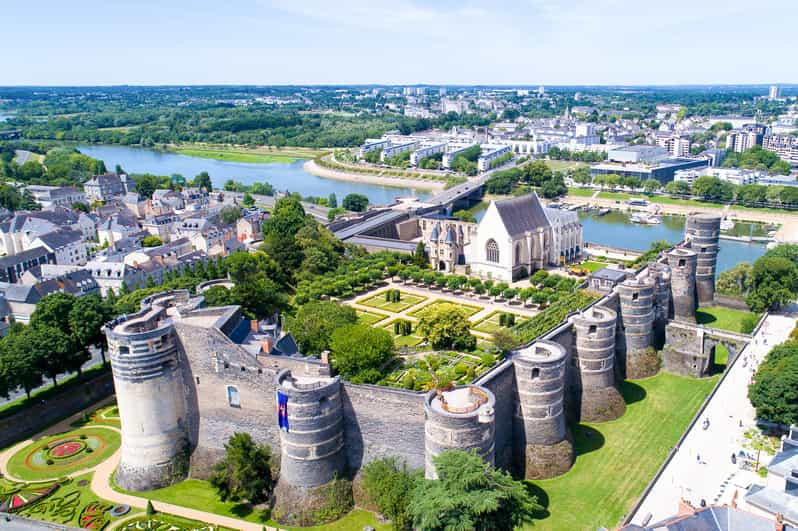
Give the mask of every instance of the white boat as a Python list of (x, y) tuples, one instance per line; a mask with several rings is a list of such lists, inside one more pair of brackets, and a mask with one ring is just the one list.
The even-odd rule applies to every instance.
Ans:
[(721, 220), (720, 225), (720, 230), (724, 231), (728, 231), (733, 229), (735, 224), (734, 221), (727, 219), (729, 218), (725, 218)]
[(652, 225), (661, 224), (661, 218), (657, 215), (650, 214), (644, 213), (634, 213), (629, 219), (634, 223)]

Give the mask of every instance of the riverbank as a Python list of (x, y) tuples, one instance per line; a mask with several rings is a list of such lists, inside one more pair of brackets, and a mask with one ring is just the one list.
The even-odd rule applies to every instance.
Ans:
[[(694, 202), (680, 204), (675, 201), (664, 203), (659, 202), (655, 203), (661, 214), (685, 216), (693, 212), (722, 214), (738, 221), (746, 221), (770, 224), (773, 223), (781, 225), (775, 236), (775, 240), (782, 242), (798, 242), (798, 213), (780, 212), (769, 210), (717, 205), (699, 205)], [(590, 197), (569, 194), (565, 199), (567, 203), (580, 206), (591, 205), (603, 208), (643, 211), (648, 211), (650, 207), (631, 205), (619, 199), (603, 198), (597, 195)]]
[(323, 167), (317, 164), (315, 160), (311, 160), (304, 163), (303, 168), (306, 172), (323, 178), (354, 182), (372, 184), (395, 187), (409, 187), (419, 190), (442, 191), (447, 187), (447, 182), (391, 176), (368, 173), (359, 173)]
[(177, 154), (230, 162), (255, 163), (290, 163), (297, 160), (310, 159), (328, 154), (330, 150), (313, 149), (315, 148), (263, 146), (254, 148), (233, 145), (189, 143), (187, 144), (171, 144), (166, 147), (168, 151)]

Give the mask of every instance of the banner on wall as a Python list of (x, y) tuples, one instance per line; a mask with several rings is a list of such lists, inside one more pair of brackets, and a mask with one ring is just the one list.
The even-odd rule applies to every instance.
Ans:
[(287, 432), (289, 431), (289, 422), (288, 418), (287, 409), (288, 396), (278, 390), (277, 393), (278, 421), (279, 428)]

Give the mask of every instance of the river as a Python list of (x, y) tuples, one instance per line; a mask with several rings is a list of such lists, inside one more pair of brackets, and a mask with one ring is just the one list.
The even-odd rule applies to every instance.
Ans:
[[(662, 223), (657, 225), (643, 225), (631, 223), (628, 214), (614, 211), (604, 216), (580, 212), (579, 217), (584, 229), (584, 241), (639, 251), (647, 250), (653, 241), (664, 240), (676, 244), (684, 238), (685, 218), (680, 216), (662, 216)], [(718, 273), (729, 269), (741, 262), (753, 262), (767, 251), (764, 243), (749, 243), (720, 239), (717, 266)]]
[(148, 173), (158, 175), (181, 174), (189, 180), (204, 170), (208, 172), (215, 187), (221, 188), (226, 180), (231, 179), (246, 184), (257, 182), (267, 182), (274, 186), (275, 190), (297, 192), (304, 196), (328, 197), (330, 193), (335, 193), (340, 203), (347, 194), (356, 193), (366, 195), (372, 204), (391, 204), (396, 197), (413, 196), (424, 198), (431, 196), (430, 191), (363, 183), (328, 179), (309, 174), (303, 170), (304, 159), (288, 163), (247, 163), (224, 161), (183, 155), (167, 152), (123, 146), (93, 145), (82, 145), (77, 148), (86, 155), (103, 161), (108, 169), (112, 170), (117, 164), (130, 173)]
[[(226, 180), (231, 179), (247, 184), (255, 182), (268, 182), (277, 189), (298, 192), (304, 196), (316, 196), (325, 197), (334, 192), (340, 202), (348, 193), (359, 193), (367, 196), (372, 204), (391, 204), (395, 197), (414, 195), (422, 198), (430, 196), (429, 192), (410, 189), (326, 179), (304, 172), (302, 160), (289, 163), (244, 163), (214, 160), (146, 149), (122, 146), (91, 145), (78, 147), (80, 151), (89, 156), (103, 160), (109, 169), (119, 164), (128, 172), (167, 175), (178, 173), (189, 179), (203, 171), (208, 171), (215, 186), (221, 187)], [(661, 225), (642, 225), (630, 223), (628, 213), (613, 212), (605, 216), (598, 216), (587, 213), (579, 213), (584, 229), (584, 241), (641, 251), (648, 249), (652, 241), (663, 240), (674, 244), (684, 237), (684, 218), (677, 216), (663, 216)], [(724, 271), (743, 261), (753, 262), (767, 250), (764, 244), (721, 240), (717, 272)], [(473, 211), (478, 219), (484, 214), (487, 203), (483, 202)], [(736, 227), (740, 234), (749, 230), (745, 227)]]

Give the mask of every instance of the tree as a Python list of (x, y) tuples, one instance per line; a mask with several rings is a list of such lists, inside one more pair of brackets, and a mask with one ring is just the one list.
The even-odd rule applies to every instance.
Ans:
[(542, 509), (535, 497), (531, 495), (522, 481), (514, 481), (510, 475), (487, 464), (474, 452), (451, 450), (432, 458), (439, 479), (422, 481), (412, 494), (409, 509), (415, 528), (427, 530), (510, 530), (530, 522), (534, 512)]
[(420, 314), (417, 330), (435, 349), (445, 349), (450, 348), (464, 350), (472, 350), (476, 345), (476, 337), (471, 335), (468, 317), (467, 313), (461, 308), (453, 304), (444, 303), (435, 305)]
[(195, 177), (191, 184), (194, 187), (202, 189), (203, 188), (210, 193), (213, 189), (211, 178), (207, 172), (203, 171)]
[(242, 205), (249, 208), (253, 207), (255, 204), (255, 200), (253, 196), (248, 192), (245, 192), (242, 198)]
[(71, 334), (53, 326), (45, 325), (30, 326), (29, 335), (32, 347), (38, 352), (37, 358), (40, 364), (40, 368), (43, 374), (52, 380), (54, 385), (57, 385), (56, 376), (65, 372), (81, 372), (81, 366), (90, 359), (89, 353), (85, 350), (79, 348)]
[(62, 292), (56, 292), (43, 297), (37, 304), (35, 309), (30, 318), (30, 326), (37, 326), (41, 325), (54, 327), (68, 332), (69, 315), (76, 301), (76, 297)]
[(748, 396), (756, 411), (758, 419), (785, 425), (798, 424), (798, 342), (790, 341), (773, 348), (767, 355), (754, 376), (753, 384), (749, 386)]
[(106, 337), (102, 330), (102, 326), (112, 318), (110, 308), (98, 295), (85, 295), (74, 302), (69, 314), (69, 327), (75, 337), (77, 345), (86, 350), (92, 346), (100, 350), (102, 361), (106, 363), (105, 355)]
[(516, 348), (520, 344), (518, 340), (512, 332), (506, 328), (499, 328), (493, 332), (493, 344), (497, 351), (504, 355)]
[(278, 200), (275, 204), (271, 217), (263, 223), (264, 251), (276, 261), (286, 276), (293, 277), (300, 268), (303, 258), (302, 249), (297, 245), (296, 236), (300, 229), (308, 222), (306, 214), (299, 200), (293, 197), (286, 197)]
[(429, 265), (428, 258), (424, 242), (420, 240), (417, 244), (416, 248), (412, 255), (412, 259), (411, 260), (413, 264), (421, 268), (425, 268)]
[(256, 444), (248, 433), (234, 433), (225, 445), (225, 457), (215, 465), (209, 479), (222, 501), (245, 501), (251, 504), (259, 504), (270, 499), (276, 482), (272, 471), (273, 461), (271, 450), (268, 446)]
[(358, 212), (362, 212), (366, 210), (368, 206), (369, 202), (368, 198), (365, 195), (352, 193), (354, 194), (348, 194), (344, 199), (342, 203), (343, 208), (351, 211)]
[(644, 189), (647, 193), (652, 193), (659, 189), (662, 185), (658, 180), (649, 178), (643, 181), (642, 185)]
[(750, 289), (752, 280), (751, 275), (752, 265), (747, 262), (741, 262), (729, 270), (721, 272), (716, 283), (716, 291), (721, 294), (733, 296), (746, 296)]
[(203, 296), (207, 305), (212, 307), (217, 306), (226, 306), (232, 304), (232, 296), (230, 290), (224, 286), (217, 285), (209, 288), (202, 293)]
[(142, 238), (142, 247), (155, 247), (163, 245), (163, 241), (157, 236), (152, 235)]
[(674, 181), (676, 180), (669, 182), (665, 185), (664, 191), (669, 194), (676, 195), (690, 195), (690, 185), (685, 181)]
[(27, 398), (30, 399), (30, 392), (42, 383), (41, 362), (38, 358), (42, 353), (34, 348), (29, 329), (20, 325), (20, 329), (14, 330), (6, 337), (0, 340), (0, 370), (7, 385), (10, 390), (21, 388), (25, 391)]
[(227, 225), (231, 225), (235, 223), (241, 216), (241, 212), (240, 208), (234, 205), (230, 205), (223, 207), (219, 213), (219, 217), (223, 224)]
[(337, 328), (357, 323), (357, 312), (351, 307), (327, 301), (320, 302), (311, 302), (299, 307), (294, 317), (287, 320), (287, 327), (293, 335), (304, 354), (317, 355), (330, 348), (331, 336)]
[(327, 205), (330, 209), (334, 209), (338, 207), (337, 197), (335, 193), (330, 193), (328, 199), (328, 205)]
[(553, 198), (566, 195), (567, 193), (567, 188), (564, 182), (563, 176), (559, 173), (544, 183), (541, 188), (542, 194), (545, 198)]
[(755, 312), (760, 312), (779, 307), (784, 304), (795, 299), (798, 288), (798, 271), (794, 262), (784, 257), (767, 253), (756, 261), (751, 271), (751, 287), (746, 301), (750, 309)]
[(343, 377), (351, 380), (355, 383), (376, 383), (382, 375), (381, 368), (394, 356), (394, 344), (390, 333), (385, 330), (361, 324), (351, 324), (336, 329), (332, 334), (330, 341), (330, 348), (332, 355), (332, 366)]
[(405, 463), (400, 463), (395, 457), (387, 457), (381, 459), (373, 460), (363, 467), (362, 472), (363, 489), (381, 513), (390, 519), (394, 529), (402, 531), (409, 531), (412, 527), (412, 518), (408, 512), (408, 506), (414, 489), (421, 478), (420, 473), (410, 471)]

